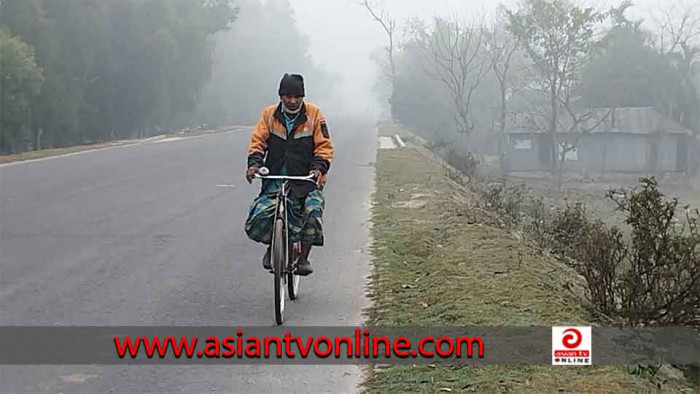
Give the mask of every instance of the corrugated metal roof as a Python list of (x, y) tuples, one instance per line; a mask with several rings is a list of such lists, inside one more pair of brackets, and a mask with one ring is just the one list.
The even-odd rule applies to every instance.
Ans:
[[(598, 122), (603, 122), (590, 133), (604, 133), (608, 132), (615, 133), (650, 134), (660, 131), (667, 133), (673, 133), (692, 134), (692, 132), (679, 123), (674, 121), (660, 113), (652, 107), (629, 107), (627, 108), (601, 108), (595, 109), (593, 117), (581, 125), (582, 129), (592, 129)], [(512, 123), (512, 128), (508, 129), (509, 134), (542, 133), (546, 131), (534, 129), (531, 122), (522, 117), (516, 117)], [(561, 120), (561, 132), (567, 132), (571, 125), (570, 116), (563, 116)]]
[[(612, 110), (613, 112), (604, 123), (604, 131), (635, 133), (649, 134), (661, 131), (669, 133), (690, 133), (690, 131), (680, 124), (661, 114), (652, 107), (639, 107), (637, 108), (620, 108)], [(601, 116), (604, 113), (608, 113), (610, 109), (597, 109), (597, 116)]]

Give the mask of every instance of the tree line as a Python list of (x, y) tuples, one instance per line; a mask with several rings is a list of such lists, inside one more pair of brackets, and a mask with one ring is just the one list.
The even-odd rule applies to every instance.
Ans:
[[(279, 79), (285, 65), (293, 69), (316, 70), (307, 55), (308, 45), (299, 32), (288, 0), (267, 0), (264, 5), (258, 0), (0, 0), (0, 153), (10, 153), (166, 133), (200, 123), (249, 122), (249, 113), (242, 120), (235, 117), (252, 110), (257, 117), (260, 109), (273, 95), (259, 96), (260, 84), (255, 84), (256, 78)], [(280, 37), (287, 41), (284, 63), (268, 55), (281, 48)], [(285, 28), (284, 34), (272, 27), (276, 24)], [(253, 32), (247, 34), (239, 25)], [(263, 67), (275, 63), (275, 68)]]
[[(585, 132), (604, 121), (595, 109), (650, 106), (699, 135), (700, 133), (700, 8), (691, 6), (684, 7), (676, 2), (659, 11), (653, 20), (632, 19), (628, 16), (634, 3), (627, 1), (606, 11), (580, 6), (569, 0), (525, 0), (516, 8), (500, 7), (495, 17), (477, 19), (471, 22), (440, 18), (429, 21), (414, 18), (407, 23), (406, 37), (400, 45), (394, 44), (393, 32), (387, 31), (392, 50), (379, 58), (393, 117), (405, 125), (422, 132), (432, 140), (453, 141), (461, 136), (468, 136), (474, 145), (491, 152), (497, 151), (498, 138), (517, 117), (554, 137), (559, 132)], [(564, 146), (555, 161), (561, 163), (571, 146)], [(392, 18), (382, 14), (386, 27)]]
[(309, 54), (310, 40), (300, 32), (293, 18), (293, 12), (288, 0), (266, 0), (264, 4), (257, 0), (236, 0), (238, 11), (238, 20), (228, 30), (219, 32), (214, 39), (216, 48), (211, 80), (203, 90), (201, 99), (196, 111), (196, 119), (212, 126), (235, 124), (249, 124), (258, 121), (262, 107), (277, 100), (277, 89), (281, 76), (286, 72), (296, 72), (304, 74), (307, 94), (313, 101), (324, 101), (331, 97), (333, 89), (332, 76), (315, 64)]

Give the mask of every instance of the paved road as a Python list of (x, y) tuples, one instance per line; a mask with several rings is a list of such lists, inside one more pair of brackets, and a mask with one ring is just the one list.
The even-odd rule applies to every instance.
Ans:
[[(271, 278), (259, 265), (264, 248), (247, 240), (242, 228), (247, 208), (258, 190), (241, 180), (249, 132), (237, 131), (178, 140), (170, 139), (0, 167), (0, 325), (203, 325), (232, 326), (273, 324)], [(287, 325), (351, 325), (361, 322), (367, 266), (369, 200), (373, 186), (376, 140), (371, 122), (341, 121), (332, 129), (337, 154), (327, 192), (326, 229), (328, 246), (313, 253), (316, 274), (304, 281), (301, 300), (287, 305)], [(214, 366), (0, 366), (0, 392), (287, 392), (354, 391), (361, 370), (344, 366)]]

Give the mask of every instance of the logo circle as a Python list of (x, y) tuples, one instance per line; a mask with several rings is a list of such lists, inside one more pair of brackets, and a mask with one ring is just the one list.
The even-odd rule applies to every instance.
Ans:
[(581, 343), (583, 338), (581, 332), (573, 327), (568, 329), (564, 330), (564, 334), (567, 334), (562, 337), (562, 343), (566, 348), (570, 349), (574, 349), (578, 347)]

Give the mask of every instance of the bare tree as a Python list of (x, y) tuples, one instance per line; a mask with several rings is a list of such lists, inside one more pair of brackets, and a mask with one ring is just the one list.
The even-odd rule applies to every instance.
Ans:
[(463, 25), (457, 22), (449, 22), (436, 18), (432, 32), (422, 28), (414, 29), (414, 39), (423, 54), (423, 68), (427, 75), (442, 83), (449, 93), (455, 111), (454, 118), (457, 130), (462, 135), (468, 135), (474, 128), (471, 112), (471, 101), (475, 91), (491, 69), (491, 61), (485, 51), (487, 35), (483, 23)]
[(679, 2), (674, 2), (667, 6), (660, 6), (658, 9), (658, 15), (652, 15), (652, 19), (656, 25), (656, 29), (658, 33), (656, 46), (659, 52), (664, 55), (668, 55), (685, 51), (684, 47), (692, 47), (696, 45), (700, 42), (700, 6), (696, 3), (689, 4), (681, 1)]
[[(561, 188), (562, 184), (564, 163), (568, 160), (570, 154), (578, 149), (579, 144), (583, 136), (587, 135), (598, 129), (605, 123), (609, 121), (614, 113), (614, 109), (607, 109), (595, 108), (580, 104), (581, 97), (566, 94), (556, 98), (559, 113), (556, 120), (556, 131), (554, 135), (550, 135), (553, 148), (552, 153), (555, 163), (557, 189)], [(544, 106), (536, 99), (527, 99), (531, 108), (529, 112), (523, 115), (520, 125), (535, 130), (547, 130), (552, 117), (551, 109)]]
[(508, 32), (505, 27), (506, 23), (503, 13), (501, 13), (487, 35), (486, 48), (491, 60), (491, 67), (499, 85), (500, 101), (498, 128), (498, 143), (501, 166), (503, 168), (505, 163), (503, 153), (503, 144), (507, 127), (508, 113), (508, 93), (513, 90), (512, 71), (514, 57), (519, 48), (519, 44), (515, 36)]
[(394, 57), (395, 47), (395, 40), (394, 36), (396, 29), (396, 22), (388, 13), (383, 10), (376, 12), (376, 6), (370, 4), (369, 0), (362, 0), (360, 3), (368, 12), (371, 16), (382, 28), (387, 35), (388, 40), (388, 44), (385, 48), (390, 67), (391, 77), (392, 83), (396, 77), (396, 69)]
[[(581, 71), (590, 59), (595, 41), (593, 27), (605, 17), (589, 8), (583, 9), (572, 5), (564, 0), (525, 0), (520, 10), (516, 12), (508, 11), (508, 28), (518, 39), (532, 63), (532, 80), (530, 86), (533, 96), (539, 99), (531, 102), (533, 118), (545, 121), (538, 130), (546, 130), (551, 146), (551, 168), (557, 179), (557, 188), (561, 186), (563, 167), (568, 152), (573, 150), (581, 135), (599, 126), (603, 119), (588, 130), (583, 126), (595, 116), (595, 110), (582, 108), (579, 104), (580, 98), (575, 95), (575, 89), (581, 79)], [(573, 141), (568, 138), (561, 138), (564, 133), (578, 132), (580, 136)]]
[(691, 129), (695, 129), (700, 133), (700, 115), (697, 110), (700, 99), (695, 83), (695, 79), (700, 58), (700, 3), (686, 3), (679, 1), (665, 7), (659, 7), (658, 16), (652, 16), (657, 31), (656, 46), (660, 54), (666, 57), (680, 76), (686, 102), (677, 102), (671, 105), (672, 99), (666, 109), (668, 116), (680, 122)]
[[(567, 96), (567, 101), (562, 101), (562, 106), (568, 115), (567, 122), (562, 122), (560, 117), (558, 123), (558, 127), (567, 135), (574, 137), (567, 141), (557, 141), (558, 145), (557, 147), (559, 154), (558, 159), (559, 163), (564, 163), (568, 154), (577, 148), (582, 137), (592, 132), (597, 129), (610, 117), (614, 110), (608, 109), (601, 111), (591, 108), (583, 108), (573, 105)], [(557, 180), (557, 188), (560, 190), (562, 182), (562, 172), (559, 170)]]

